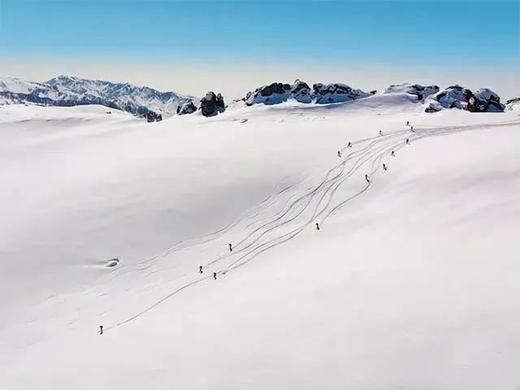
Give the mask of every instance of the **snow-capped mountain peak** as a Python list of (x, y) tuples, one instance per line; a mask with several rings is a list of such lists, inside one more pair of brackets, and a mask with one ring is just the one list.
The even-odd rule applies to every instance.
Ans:
[(44, 105), (67, 106), (97, 104), (129, 112), (133, 114), (142, 116), (152, 111), (167, 115), (175, 113), (177, 107), (184, 97), (173, 92), (163, 92), (147, 87), (136, 86), (128, 83), (116, 83), (107, 81), (86, 79), (65, 75), (61, 75), (42, 83), (27, 82), (20, 79), (8, 78), (0, 81), (0, 103), (30, 103)]

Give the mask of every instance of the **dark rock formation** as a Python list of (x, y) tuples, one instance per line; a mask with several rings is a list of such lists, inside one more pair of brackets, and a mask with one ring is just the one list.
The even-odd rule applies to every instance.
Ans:
[(293, 99), (301, 103), (310, 103), (314, 101), (321, 104), (348, 101), (357, 99), (363, 97), (370, 96), (370, 94), (357, 89), (353, 89), (346, 85), (338, 83), (325, 85), (320, 83), (314, 84), (312, 92), (308, 84), (300, 80), (296, 80), (292, 86), (288, 84), (280, 83), (274, 83), (258, 88), (254, 91), (248, 93), (244, 99), (246, 105), (250, 105), (262, 103), (269, 105), (282, 103), (290, 99)]
[(500, 103), (500, 99), (498, 95), (492, 91), (486, 88), (480, 89), (474, 93), (470, 90), (457, 85), (453, 85), (438, 93), (432, 96), (429, 100), (425, 111), (430, 113), (437, 112), (443, 109), (450, 109), (454, 108), (466, 110), (472, 112), (503, 112), (505, 107), (504, 105)]
[(180, 115), (190, 114), (196, 112), (197, 108), (194, 103), (192, 99), (187, 99), (180, 102), (177, 108), (176, 113)]
[(312, 100), (311, 89), (308, 84), (302, 81), (298, 80), (296, 80), (292, 86), (291, 89), (291, 94), (294, 99), (301, 103), (311, 103)]
[(291, 86), (288, 84), (278, 83), (276, 82), (269, 85), (263, 86), (258, 88), (251, 92), (248, 92), (244, 99), (245, 103), (249, 106), (261, 103), (270, 105), (273, 104), (278, 104), (287, 100), (291, 97)]
[(162, 121), (162, 115), (154, 112), (152, 111), (148, 111), (145, 116), (147, 120), (147, 122), (157, 122)]
[(500, 103), (500, 98), (497, 94), (487, 88), (483, 88), (478, 90), (469, 98), (467, 106), (467, 110), (471, 112), (504, 112), (505, 106)]
[(354, 100), (365, 97), (370, 96), (370, 94), (358, 89), (354, 89), (347, 85), (341, 83), (327, 84), (317, 83), (313, 85), (313, 97), (316, 103), (321, 104), (341, 102), (349, 101)]
[(220, 93), (216, 95), (214, 92), (210, 91), (201, 99), (200, 106), (201, 111), (202, 115), (207, 117), (217, 115), (217, 114), (225, 111), (225, 105), (223, 97)]

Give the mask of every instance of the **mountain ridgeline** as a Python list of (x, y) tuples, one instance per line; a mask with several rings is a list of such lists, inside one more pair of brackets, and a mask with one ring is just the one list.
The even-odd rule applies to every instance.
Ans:
[[(69, 76), (59, 76), (42, 83), (29, 82), (14, 78), (0, 79), (0, 104), (33, 104), (47, 106), (101, 105), (130, 113), (139, 117), (145, 117), (151, 122), (162, 120), (163, 116), (194, 114), (198, 112), (202, 115), (208, 117), (214, 116), (225, 111), (227, 107), (221, 94), (210, 91), (202, 98), (182, 95), (172, 92), (163, 92), (147, 87), (141, 87), (126, 83), (115, 83), (107, 81), (85, 79)], [(333, 83), (329, 84), (315, 83), (310, 87), (305, 81), (297, 80), (292, 84), (277, 82), (259, 87), (247, 94), (236, 102), (251, 106), (259, 104), (274, 105), (289, 101), (305, 104), (332, 104), (348, 102), (361, 99), (370, 99), (385, 95), (398, 95), (413, 103), (422, 104), (425, 112), (433, 113), (446, 109), (458, 109), (474, 112), (503, 112), (506, 108), (496, 93), (485, 87), (474, 92), (457, 84), (442, 90), (438, 85), (400, 84), (392, 85), (381, 92), (356, 89), (342, 83)], [(514, 99), (506, 107), (515, 106), (519, 103)]]

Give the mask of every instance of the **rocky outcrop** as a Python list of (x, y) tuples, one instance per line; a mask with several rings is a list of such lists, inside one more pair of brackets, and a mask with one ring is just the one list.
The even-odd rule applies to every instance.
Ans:
[(370, 94), (358, 89), (354, 89), (349, 86), (345, 84), (339, 83), (327, 84), (317, 83), (313, 85), (313, 99), (316, 103), (321, 104), (334, 103), (341, 102), (350, 101), (370, 96)]
[(217, 114), (225, 111), (225, 105), (223, 97), (220, 93), (216, 94), (210, 90), (201, 100), (200, 105), (201, 114), (207, 117), (218, 115)]
[(403, 84), (397, 84), (389, 86), (384, 92), (385, 94), (394, 93), (405, 93), (411, 95), (415, 97), (418, 102), (422, 101), (429, 96), (439, 92), (440, 88), (436, 85), (422, 86), (424, 85), (416, 84), (405, 83)]
[(190, 114), (196, 112), (197, 108), (192, 99), (186, 99), (182, 101), (181, 101), (177, 107), (176, 113), (180, 115)]
[(503, 112), (505, 107), (500, 102), (500, 97), (495, 93), (487, 88), (479, 89), (474, 93), (470, 90), (457, 85), (453, 85), (431, 96), (426, 103), (428, 103), (424, 111), (430, 113), (441, 111), (443, 109), (450, 109), (455, 108), (465, 110), (472, 112)]
[(478, 90), (469, 98), (467, 106), (468, 111), (473, 112), (504, 112), (505, 106), (500, 103), (500, 97), (494, 92), (487, 88), (483, 88)]
[(301, 103), (311, 103), (312, 101), (311, 89), (308, 84), (302, 81), (298, 80), (296, 80), (292, 86), (290, 91), (293, 98), (297, 101)]
[(269, 105), (282, 103), (290, 99), (293, 99), (301, 103), (310, 103), (314, 102), (320, 104), (332, 103), (348, 101), (370, 96), (371, 94), (357, 89), (353, 89), (347, 85), (338, 83), (332, 84), (314, 84), (312, 90), (307, 83), (297, 79), (292, 85), (281, 83), (274, 83), (258, 88), (254, 91), (248, 93), (244, 99), (246, 105), (252, 105), (261, 103)]
[(150, 111), (145, 114), (147, 122), (157, 122), (162, 121), (162, 115), (154, 112), (152, 111)]
[(259, 104), (261, 103), (270, 105), (282, 103), (292, 97), (291, 90), (292, 89), (289, 84), (279, 83), (276, 82), (271, 84), (260, 87), (251, 92), (248, 92), (244, 100), (246, 105), (250, 106), (254, 104)]

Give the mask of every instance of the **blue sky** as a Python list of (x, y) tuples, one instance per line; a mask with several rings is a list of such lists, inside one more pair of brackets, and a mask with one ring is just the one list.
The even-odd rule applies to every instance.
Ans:
[(193, 60), (211, 56), (217, 60), (316, 61), (326, 58), (330, 61), (374, 61), (392, 64), (409, 63), (477, 60), (489, 65), (494, 63), (519, 64), (519, 1), (359, 1), (212, 1), (86, 0), (54, 1), (0, 0), (1, 8), (0, 53), (15, 56), (40, 55), (53, 56), (147, 56)]
[(14, 76), (41, 81), (60, 74), (123, 81), (186, 93), (201, 94), (210, 87), (237, 97), (260, 84), (275, 81), (291, 82), (298, 77), (310, 82), (344, 82), (367, 89), (379, 89), (389, 84), (406, 81), (444, 85), (460, 83), (470, 88), (490, 87), (510, 97), (520, 95), (519, 1), (497, 0), (482, 1), (414, 0), (345, 0), (341, 1), (301, 0), (269, 1), (257, 0), (211, 1), (95, 0), (0, 0), (0, 77)]

